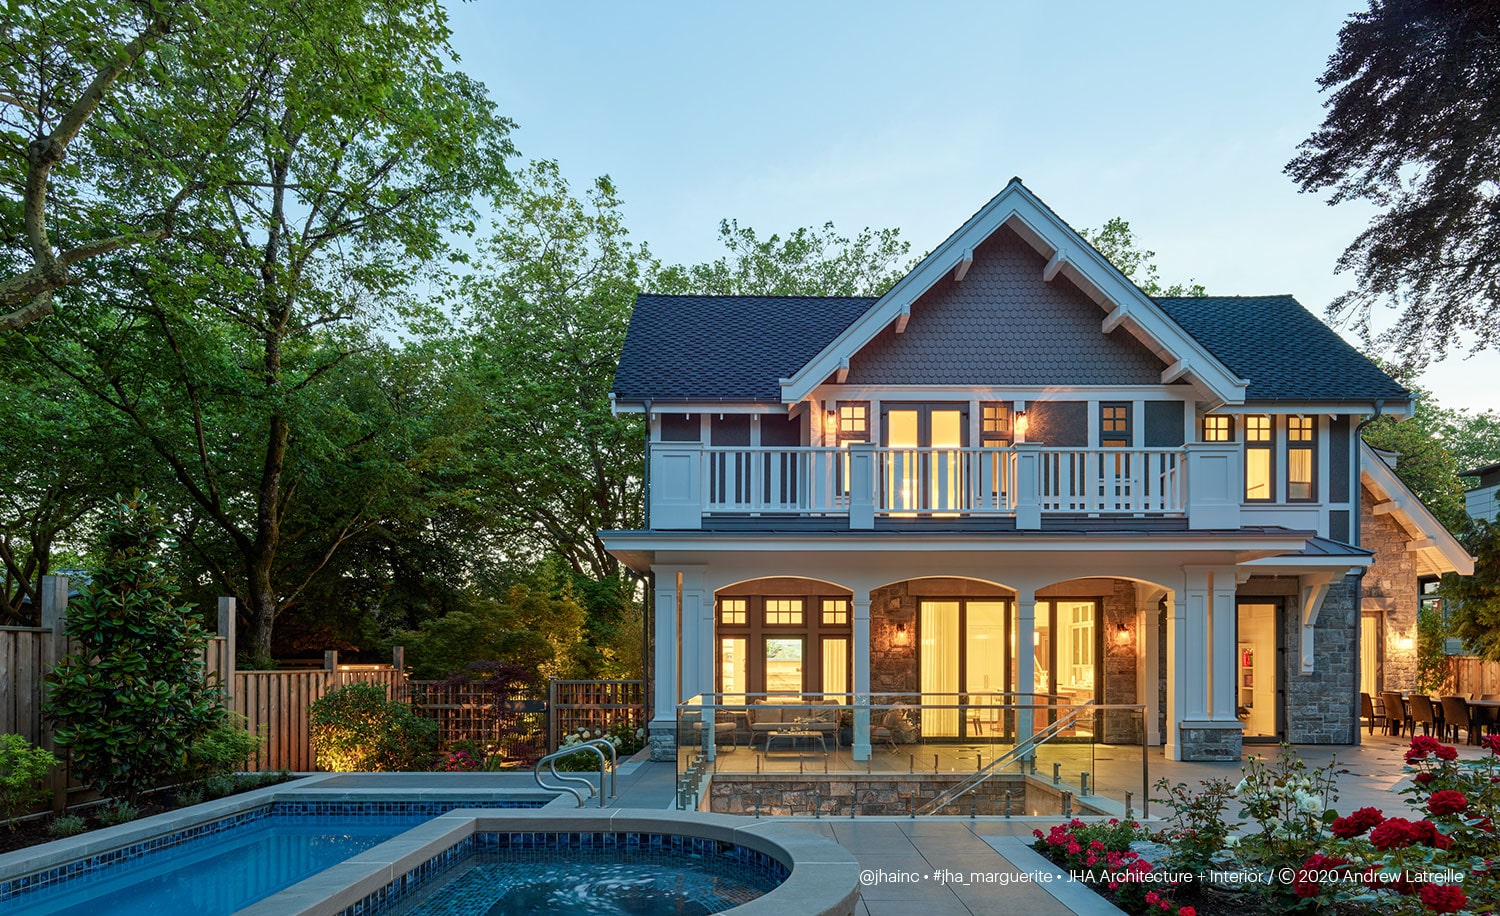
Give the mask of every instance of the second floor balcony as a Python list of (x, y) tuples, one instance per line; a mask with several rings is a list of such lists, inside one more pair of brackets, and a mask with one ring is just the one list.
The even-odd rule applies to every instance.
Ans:
[(1021, 443), (1002, 448), (892, 448), (861, 444), (844, 447), (715, 447), (692, 443), (653, 443), (651, 450), (651, 528), (668, 530), (699, 529), (707, 516), (795, 516), (847, 517), (851, 529), (872, 529), (876, 518), (1010, 517), (1018, 528), (1038, 528), (1043, 514), (1107, 517), (1183, 517), (1191, 528), (1239, 528), (1242, 452), (1232, 444), (1196, 443), (1174, 448), (1050, 448), (1038, 443)]

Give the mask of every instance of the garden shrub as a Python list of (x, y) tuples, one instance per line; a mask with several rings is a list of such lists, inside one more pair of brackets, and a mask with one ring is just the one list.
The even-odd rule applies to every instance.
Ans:
[(436, 722), (419, 717), (406, 704), (388, 700), (384, 686), (371, 683), (355, 683), (333, 691), (312, 704), (308, 718), (317, 768), (337, 772), (400, 771), (426, 770), (432, 762), (438, 747), (438, 726)]
[(47, 776), (50, 769), (58, 763), (56, 757), (47, 750), (33, 746), (23, 736), (16, 734), (0, 734), (0, 814), (4, 815), (8, 829), (14, 830), (14, 819), (25, 812), (28, 808), (44, 799), (48, 793)]
[(97, 817), (106, 826), (115, 826), (135, 820), (139, 815), (138, 809), (127, 802), (120, 801), (105, 806), (99, 810)]
[(208, 636), (188, 606), (177, 603), (178, 588), (168, 579), (162, 555), (168, 532), (160, 513), (138, 495), (114, 502), (104, 517), (104, 562), (79, 600), (68, 606), (68, 631), (77, 648), (56, 666), (48, 679), (47, 718), (54, 724), (56, 745), (67, 749), (74, 776), (100, 792), (134, 803), (142, 793), (180, 778), (189, 749), (224, 722), (223, 693), (207, 674), (202, 651)]
[(183, 775), (191, 781), (201, 781), (214, 776), (227, 775), (243, 769), (249, 758), (257, 754), (264, 740), (262, 735), (253, 734), (248, 730), (246, 717), (238, 713), (230, 713), (214, 728), (189, 747)]
[(65, 814), (54, 817), (47, 826), (47, 831), (49, 835), (60, 838), (74, 836), (83, 832), (87, 829), (87, 822), (82, 816), (74, 814)]
[[(617, 762), (643, 749), (646, 734), (644, 729), (628, 722), (620, 722), (606, 729), (590, 729), (586, 726), (580, 726), (563, 737), (559, 750), (578, 745), (595, 738), (605, 738), (615, 747)], [(590, 752), (580, 752), (556, 760), (557, 770), (565, 772), (597, 772), (599, 768), (598, 757)], [(605, 750), (606, 761), (609, 753)]]

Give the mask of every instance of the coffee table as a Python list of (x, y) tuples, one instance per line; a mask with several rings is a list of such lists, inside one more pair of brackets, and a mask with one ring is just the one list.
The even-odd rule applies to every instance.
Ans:
[(797, 744), (798, 740), (806, 740), (810, 743), (816, 741), (819, 749), (822, 753), (827, 754), (826, 740), (823, 732), (797, 727), (773, 730), (767, 733), (765, 752), (767, 756), (771, 755), (774, 744), (778, 740), (785, 740), (789, 746), (786, 750), (796, 752), (801, 756)]

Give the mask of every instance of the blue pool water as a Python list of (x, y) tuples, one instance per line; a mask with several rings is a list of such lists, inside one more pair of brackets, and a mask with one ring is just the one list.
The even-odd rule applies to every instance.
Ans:
[(453, 867), (447, 874), (385, 912), (395, 916), (451, 916), (457, 914), (480, 916), (570, 916), (587, 913), (591, 916), (706, 916), (746, 903), (775, 889), (783, 878), (730, 857), (698, 854), (688, 850), (633, 847), (578, 847), (535, 849), (479, 849)]
[(427, 815), (304, 816), (273, 814), (224, 832), (200, 838), (140, 858), (99, 867), (61, 883), (0, 902), (0, 914), (24, 913), (28, 916), (152, 916), (229, 914), (430, 819)]

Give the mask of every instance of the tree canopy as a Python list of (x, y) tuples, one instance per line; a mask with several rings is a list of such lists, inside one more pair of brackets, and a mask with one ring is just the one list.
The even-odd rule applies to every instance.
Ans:
[(1078, 234), (1092, 245), (1122, 273), (1149, 296), (1178, 297), (1201, 297), (1207, 295), (1205, 288), (1194, 280), (1162, 285), (1155, 260), (1156, 252), (1143, 248), (1127, 220), (1115, 216), (1098, 229), (1080, 229)]
[(1332, 190), (1330, 205), (1360, 199), (1382, 209), (1339, 258), (1338, 269), (1354, 275), (1356, 287), (1333, 301), (1329, 313), (1368, 329), (1375, 306), (1398, 306), (1400, 317), (1385, 337), (1405, 359), (1420, 365), (1431, 351), (1441, 358), (1458, 340), (1471, 339), (1475, 349), (1493, 346), (1500, 338), (1500, 72), (1500, 6), (1492, 2), (1458, 3), (1441, 0), (1371, 0), (1367, 10), (1351, 15), (1340, 31), (1338, 46), (1318, 84), (1327, 97), (1325, 119), (1285, 169), (1304, 191)]

